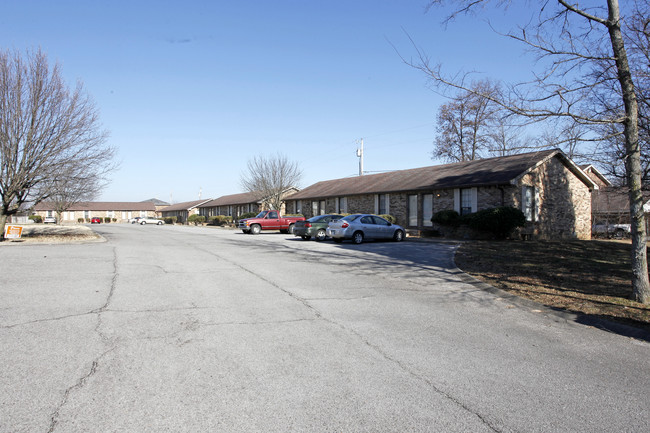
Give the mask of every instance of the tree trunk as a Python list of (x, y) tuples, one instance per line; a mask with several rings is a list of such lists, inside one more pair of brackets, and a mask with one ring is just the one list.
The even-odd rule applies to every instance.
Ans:
[(0, 229), (2, 230), (0, 234), (0, 242), (4, 241), (5, 240), (4, 236), (5, 232), (5, 228), (7, 216), (0, 210)]
[(647, 252), (645, 220), (643, 206), (641, 156), (639, 138), (638, 115), (638, 104), (620, 26), (620, 16), (618, 0), (608, 0), (609, 17), (608, 22), (608, 28), (618, 73), (618, 79), (621, 86), (625, 112), (624, 132), (626, 149), (626, 174), (629, 190), (630, 211), (632, 234), (632, 243), (633, 299), (642, 303), (650, 303), (650, 282), (648, 276)]

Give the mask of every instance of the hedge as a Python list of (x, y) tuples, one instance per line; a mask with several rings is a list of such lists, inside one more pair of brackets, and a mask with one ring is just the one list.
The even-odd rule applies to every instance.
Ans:
[(192, 223), (195, 225), (201, 224), (205, 222), (206, 218), (205, 216), (196, 214), (195, 214), (188, 216), (188, 223)]
[(229, 224), (233, 221), (231, 216), (220, 215), (210, 216), (208, 223), (209, 224), (211, 225), (222, 226)]
[(508, 206), (482, 210), (474, 213), (461, 216), (455, 210), (446, 210), (435, 213), (431, 219), (432, 222), (444, 226), (457, 227), (463, 224), (477, 231), (490, 233), (498, 239), (504, 239), (508, 237), (515, 228), (524, 226), (526, 222), (525, 216), (521, 210)]

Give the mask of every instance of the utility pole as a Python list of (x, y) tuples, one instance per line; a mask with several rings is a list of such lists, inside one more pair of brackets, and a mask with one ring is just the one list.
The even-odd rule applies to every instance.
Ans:
[(359, 176), (361, 176), (364, 174), (363, 159), (363, 151), (364, 153), (363, 146), (363, 138), (361, 138), (360, 141), (360, 146), (361, 147), (356, 150), (356, 156), (360, 158), (359, 163)]

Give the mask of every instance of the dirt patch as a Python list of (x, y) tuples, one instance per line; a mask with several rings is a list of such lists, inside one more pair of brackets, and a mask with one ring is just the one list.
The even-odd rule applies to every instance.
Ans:
[(20, 239), (8, 239), (1, 243), (0, 245), (24, 243), (68, 243), (98, 241), (104, 239), (88, 227), (80, 225), (53, 225), (35, 224), (22, 226), (23, 230), (22, 235)]
[(632, 294), (631, 246), (629, 241), (591, 240), (587, 241), (547, 242), (487, 241), (468, 242), (460, 245), (455, 258), (457, 266), (465, 272), (497, 288), (541, 303), (551, 307), (635, 326), (650, 331), (650, 305), (640, 304), (629, 299)]

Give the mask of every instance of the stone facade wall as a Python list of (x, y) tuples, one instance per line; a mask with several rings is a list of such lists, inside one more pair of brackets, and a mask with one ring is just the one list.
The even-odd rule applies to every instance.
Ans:
[[(537, 217), (532, 226), (532, 234), (535, 238), (546, 239), (568, 238), (591, 239), (591, 193), (588, 187), (563, 164), (557, 158), (553, 158), (522, 178), (518, 185), (523, 186), (534, 186), (537, 211)], [(521, 194), (513, 193), (513, 201), (521, 207)]]

